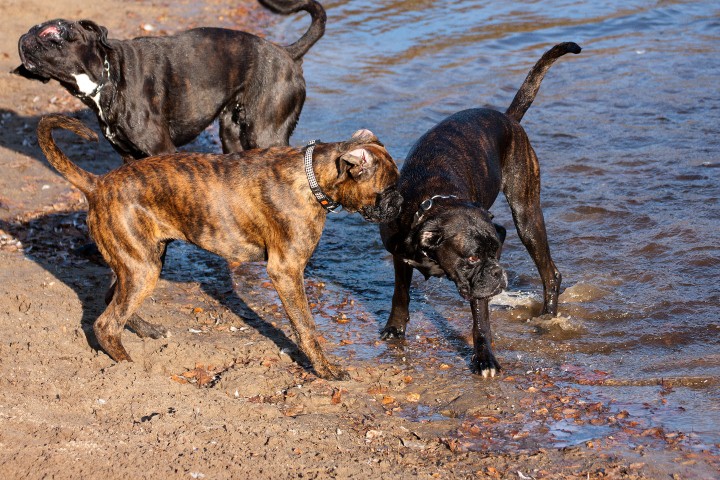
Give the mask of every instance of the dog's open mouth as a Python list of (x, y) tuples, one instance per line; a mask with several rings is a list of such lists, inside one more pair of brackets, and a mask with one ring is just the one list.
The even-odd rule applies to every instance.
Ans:
[(468, 301), (475, 299), (476, 300), (482, 300), (489, 299), (499, 294), (503, 291), (506, 286), (499, 285), (496, 289), (487, 294), (473, 295), (468, 289), (458, 290), (462, 298)]

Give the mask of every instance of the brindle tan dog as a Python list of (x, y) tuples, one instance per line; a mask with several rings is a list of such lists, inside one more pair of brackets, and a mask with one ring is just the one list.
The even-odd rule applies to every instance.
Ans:
[[(51, 114), (41, 119), (38, 128), (39, 143), (50, 163), (69, 181), (86, 195), (89, 206), (87, 220), (90, 232), (104, 258), (117, 277), (108, 294), (109, 305), (94, 324), (94, 332), (102, 348), (116, 361), (132, 360), (120, 341), (126, 321), (141, 333), (161, 329), (132, 315), (153, 289), (159, 276), (167, 242), (174, 239), (187, 241), (233, 261), (267, 261), (267, 270), (285, 308), (301, 349), (321, 377), (346, 380), (348, 373), (328, 361), (316, 337), (315, 326), (305, 294), (303, 272), (320, 239), (326, 216), (326, 212), (311, 191), (304, 167), (305, 149), (278, 147), (224, 155), (214, 154), (179, 153), (153, 157), (125, 165), (104, 175), (97, 176), (79, 168), (57, 147), (52, 137), (52, 129), (59, 128), (69, 130), (86, 139), (98, 137), (77, 119)], [(317, 143), (309, 164), (323, 193), (351, 212), (359, 212), (370, 222), (388, 221), (397, 215), (402, 199), (394, 188), (399, 176), (396, 164), (378, 139), (369, 130), (359, 130), (348, 142)]]

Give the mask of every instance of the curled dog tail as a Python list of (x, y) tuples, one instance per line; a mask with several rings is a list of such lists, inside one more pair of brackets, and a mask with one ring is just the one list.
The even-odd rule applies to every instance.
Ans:
[(314, 0), (258, 0), (262, 5), (271, 11), (278, 14), (287, 15), (301, 11), (307, 11), (311, 16), (311, 25), (303, 36), (296, 42), (285, 47), (288, 52), (293, 59), (298, 60), (304, 56), (307, 52), (323, 35), (325, 31), (326, 17), (325, 11), (321, 4)]
[(98, 140), (97, 134), (90, 129), (77, 119), (57, 114), (51, 114), (41, 118), (37, 130), (39, 145), (51, 165), (65, 178), (71, 183), (82, 191), (86, 196), (93, 191), (97, 182), (97, 176), (82, 169), (75, 164), (57, 147), (52, 136), (52, 131), (57, 128), (68, 130), (87, 140)]
[(582, 48), (573, 42), (564, 42), (553, 47), (549, 50), (541, 57), (528, 74), (509, 107), (505, 113), (519, 123), (531, 105), (535, 98), (539, 89), (544, 76), (556, 59), (568, 53), (579, 54)]

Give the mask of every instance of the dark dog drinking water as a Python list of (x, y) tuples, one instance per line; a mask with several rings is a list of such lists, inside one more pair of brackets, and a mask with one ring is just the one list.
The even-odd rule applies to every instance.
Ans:
[(505, 234), (504, 228), (494, 224), (488, 210), (502, 189), (510, 206), (518, 234), (537, 266), (544, 288), (543, 314), (556, 315), (561, 276), (551, 257), (540, 202), (540, 177), (538, 160), (520, 121), (534, 99), (545, 74), (555, 60), (566, 53), (581, 53), (578, 44), (569, 42), (557, 45), (545, 53), (532, 69), (505, 113), (483, 108), (464, 110), (447, 118), (424, 134), (411, 149), (401, 171), (398, 189), (404, 200), (401, 214), (395, 221), (381, 225), (380, 230), (385, 248), (394, 255), (395, 285), (390, 316), (381, 335), (384, 339), (403, 336), (409, 319), (409, 291), (413, 269), (417, 269), (427, 277), (445, 275), (454, 282), (461, 296), (470, 302), (473, 319), (474, 364), (484, 377), (495, 375), (500, 366), (493, 353), (488, 306), (489, 299), (507, 286), (506, 275), (498, 263)]
[(38, 128), (39, 143), (49, 162), (69, 181), (85, 194), (89, 206), (87, 220), (90, 232), (104, 258), (117, 277), (106, 298), (108, 306), (94, 324), (94, 332), (102, 348), (116, 361), (131, 360), (122, 344), (121, 334), (126, 323), (142, 336), (162, 335), (164, 328), (146, 322), (134, 314), (153, 289), (159, 276), (168, 241), (178, 239), (187, 241), (235, 262), (266, 260), (268, 273), (288, 315), (299, 346), (320, 376), (339, 379), (348, 378), (344, 370), (328, 361), (316, 337), (314, 323), (304, 289), (304, 270), (320, 239), (327, 213), (322, 203), (338, 204), (372, 222), (391, 221), (398, 213), (402, 199), (394, 188), (399, 175), (396, 164), (378, 139), (369, 130), (360, 130), (347, 142), (322, 143), (303, 149), (280, 147), (222, 155), (185, 153), (168, 154), (126, 164), (102, 176), (94, 175), (77, 167), (59, 150), (52, 138), (53, 128), (67, 129), (87, 139), (94, 138), (94, 133), (77, 120), (58, 115), (41, 118)]
[(19, 52), (22, 63), (15, 71), (19, 75), (46, 82), (53, 78), (95, 112), (104, 135), (125, 160), (172, 152), (195, 138), (218, 117), (220, 126), (220, 136), (225, 154), (247, 149), (286, 146), (299, 118), (305, 99), (305, 83), (302, 72), (302, 56), (323, 36), (326, 18), (323, 7), (315, 0), (259, 0), (263, 5), (275, 12), (286, 15), (304, 9), (313, 17), (309, 29), (296, 43), (283, 47), (246, 32), (215, 28), (199, 28), (165, 37), (142, 37), (124, 41), (107, 38), (107, 29), (89, 20), (73, 21), (57, 19), (35, 26), (19, 39)]

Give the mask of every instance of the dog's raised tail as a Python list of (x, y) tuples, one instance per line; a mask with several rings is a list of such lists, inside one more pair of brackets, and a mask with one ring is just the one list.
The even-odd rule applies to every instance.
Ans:
[(298, 60), (304, 56), (307, 52), (323, 35), (325, 31), (326, 17), (326, 13), (321, 4), (314, 0), (258, 0), (264, 7), (275, 13), (283, 15), (289, 15), (303, 10), (308, 12), (311, 16), (311, 25), (303, 36), (297, 42), (284, 47), (293, 59)]
[(37, 130), (39, 145), (51, 165), (67, 180), (87, 195), (94, 190), (97, 180), (97, 176), (80, 168), (69, 159), (57, 146), (52, 136), (52, 131), (58, 128), (68, 130), (87, 140), (98, 140), (97, 134), (77, 119), (57, 114), (51, 114), (41, 118)]
[(581, 52), (581, 47), (573, 42), (565, 42), (556, 45), (549, 50), (541, 57), (528, 74), (509, 107), (505, 113), (516, 121), (520, 122), (524, 115), (531, 105), (537, 94), (544, 76), (556, 59), (568, 53), (577, 54)]

